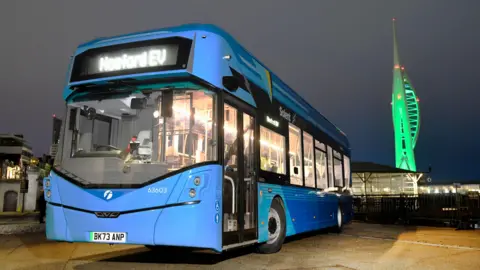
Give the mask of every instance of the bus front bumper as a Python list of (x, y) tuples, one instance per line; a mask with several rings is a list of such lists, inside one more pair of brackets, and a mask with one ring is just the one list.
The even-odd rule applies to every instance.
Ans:
[[(121, 212), (116, 218), (108, 212), (96, 212), (78, 209), (73, 209), (65, 206), (48, 203), (46, 217), (46, 237), (51, 240), (73, 242), (93, 242), (126, 244), (178, 246), (212, 249), (218, 252), (222, 251), (221, 226), (221, 221), (215, 212), (209, 211), (212, 207), (200, 201), (188, 204), (165, 205), (164, 208), (134, 212), (136, 211)], [(117, 235), (124, 235), (125, 239), (115, 240), (94, 240), (93, 234), (102, 232), (113, 233)]]

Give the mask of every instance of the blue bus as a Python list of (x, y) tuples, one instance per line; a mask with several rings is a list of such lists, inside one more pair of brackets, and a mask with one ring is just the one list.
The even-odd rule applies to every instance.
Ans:
[(72, 57), (63, 94), (66, 104), (66, 113), (57, 155), (50, 175), (44, 179), (45, 198), (47, 202), (46, 237), (56, 241), (144, 245), (150, 248), (181, 247), (207, 249), (217, 252), (249, 245), (257, 245), (260, 253), (273, 253), (280, 250), (286, 236), (326, 228), (338, 230), (352, 219), (350, 148), (346, 135), (318, 112), (227, 33), (214, 25), (191, 24), (156, 30), (93, 40), (79, 46)]

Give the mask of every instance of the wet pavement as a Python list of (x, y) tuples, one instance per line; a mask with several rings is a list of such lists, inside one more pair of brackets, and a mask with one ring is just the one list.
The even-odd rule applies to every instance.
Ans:
[(252, 248), (244, 248), (220, 255), (203, 252), (187, 253), (162, 253), (151, 251), (141, 246), (115, 245), (80, 243), (67, 243), (47, 241), (42, 233), (34, 233), (18, 235), (0, 235), (0, 269), (124, 269), (390, 269), (480, 269), (480, 231), (457, 231), (447, 228), (388, 226), (374, 224), (354, 223), (347, 226), (342, 234), (316, 233), (290, 239), (277, 254), (264, 255), (254, 253)]

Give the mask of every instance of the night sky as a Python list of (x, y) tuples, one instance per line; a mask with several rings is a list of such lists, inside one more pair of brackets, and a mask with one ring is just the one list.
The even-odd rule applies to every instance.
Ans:
[(419, 95), (422, 124), (416, 150), (418, 170), (426, 170), (432, 164), (434, 182), (475, 179), (479, 180), (480, 150), (479, 132), (480, 128), (479, 86), (480, 70), (480, 0), (369, 1), (263, 0), (219, 1), (125, 1), (62, 1), (3, 1), (0, 5), (0, 28), (2, 35), (0, 46), (1, 65), (0, 132), (23, 133), (33, 146), (36, 156), (48, 152), (51, 140), (51, 114), (63, 116), (65, 107), (62, 95), (69, 59), (77, 45), (91, 39), (194, 22), (216, 24), (230, 33), (251, 52), (349, 136), (353, 152), (353, 160), (394, 165), (394, 148), (391, 109), (392, 64), (393, 60), (391, 17), (397, 17), (397, 31), (401, 59)]

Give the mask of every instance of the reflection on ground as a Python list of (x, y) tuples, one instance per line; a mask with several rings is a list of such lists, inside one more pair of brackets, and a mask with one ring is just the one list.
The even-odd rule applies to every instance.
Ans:
[(46, 241), (42, 234), (35, 234), (15, 236), (0, 236), (0, 261), (6, 269), (134, 269), (268, 269), (470, 269), (480, 269), (480, 231), (456, 231), (444, 228), (391, 226), (357, 223), (353, 223), (345, 228), (341, 235), (318, 232), (289, 239), (279, 253), (268, 255), (255, 254), (252, 247), (236, 250), (220, 255), (205, 251), (197, 252), (179, 252), (172, 250), (165, 252), (151, 251), (141, 246), (131, 246), (78, 243), (72, 244)]

